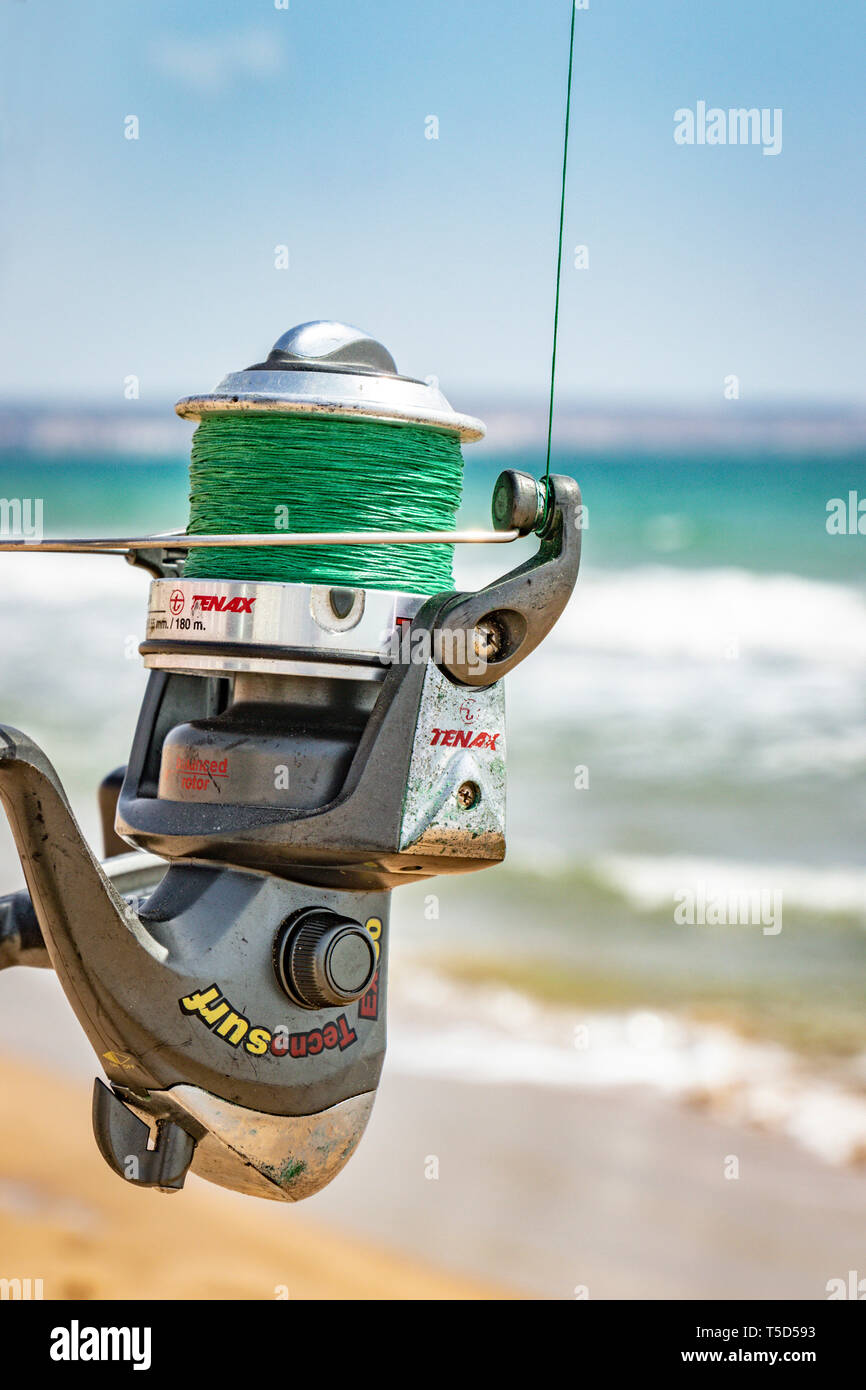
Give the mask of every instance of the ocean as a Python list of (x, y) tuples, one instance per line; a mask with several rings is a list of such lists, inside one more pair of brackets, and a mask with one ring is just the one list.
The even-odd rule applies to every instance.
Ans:
[[(544, 645), (508, 678), (509, 850), (503, 867), (399, 890), (394, 903), (392, 993), (400, 1028), (390, 1066), (577, 1087), (626, 1084), (701, 1091), (777, 1125), (833, 1163), (866, 1159), (866, 870), (863, 859), (866, 747), (866, 536), (827, 533), (827, 503), (866, 486), (861, 454), (698, 456), (559, 452), (552, 467), (578, 477), (589, 513), (575, 598)], [(56, 765), (87, 833), (96, 838), (96, 786), (104, 773), (125, 761), (145, 678), (137, 655), (149, 579), (116, 557), (0, 556), (0, 720), (30, 732)], [(184, 526), (187, 510), (186, 461), (105, 456), (77, 461), (8, 452), (0, 458), (0, 496), (43, 498), (45, 535), (144, 533)], [(486, 525), (492, 483), (501, 467), (544, 468), (538, 452), (495, 453), (468, 454), (463, 523)], [(532, 553), (531, 541), (458, 552), (457, 585), (483, 583)], [(0, 830), (0, 880), (10, 890), (22, 881), (6, 826)], [(749, 921), (733, 920), (732, 903), (753, 904)]]

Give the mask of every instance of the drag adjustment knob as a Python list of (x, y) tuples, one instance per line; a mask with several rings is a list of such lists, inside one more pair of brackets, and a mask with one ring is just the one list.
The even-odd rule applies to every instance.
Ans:
[(334, 1008), (348, 1004), (362, 996), (369, 989), (376, 971), (375, 947), (369, 934), (360, 923), (324, 908), (308, 908), (293, 915), (281, 928), (275, 943), (275, 968), (280, 985), (294, 1002), (308, 1009)]

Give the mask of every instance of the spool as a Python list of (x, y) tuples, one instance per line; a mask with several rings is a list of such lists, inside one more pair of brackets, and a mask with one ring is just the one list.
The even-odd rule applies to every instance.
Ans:
[[(482, 438), (485, 429), (479, 421), (456, 413), (435, 384), (401, 376), (388, 350), (367, 334), (343, 324), (322, 321), (296, 326), (278, 340), (266, 361), (226, 377), (211, 395), (187, 397), (175, 407), (181, 416), (199, 421), (191, 452), (190, 535), (336, 530), (453, 530), (462, 488), (462, 443)], [(452, 547), (447, 545), (192, 549), (185, 570), (186, 577), (342, 585), (426, 594), (452, 589)]]

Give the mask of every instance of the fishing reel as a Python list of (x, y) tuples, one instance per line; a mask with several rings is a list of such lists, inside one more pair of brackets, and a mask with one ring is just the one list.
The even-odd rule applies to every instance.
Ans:
[[(118, 552), (152, 574), (143, 656), (150, 675), (127, 767), (102, 783), (106, 858), (93, 857), (49, 761), (26, 734), (0, 727), (0, 785), (29, 890), (0, 900), (0, 963), (52, 966), (108, 1077), (94, 1082), (93, 1123), (98, 1148), (114, 1171), (136, 1185), (180, 1189), (189, 1170), (223, 1186), (265, 1197), (294, 1201), (318, 1191), (342, 1168), (360, 1140), (372, 1108), (385, 1054), (389, 913), (391, 889), (441, 873), (466, 873), (494, 865), (505, 855), (505, 735), (503, 678), (539, 644), (564, 609), (577, 577), (581, 540), (579, 488), (572, 478), (505, 472), (496, 484), (490, 533), (364, 533), (364, 543), (505, 542), (535, 533), (539, 547), (533, 558), (478, 592), (413, 593), (333, 585), (184, 577), (184, 559), (196, 545), (357, 544), (359, 535), (213, 535), (9, 544), (5, 548)], [(227, 377), (214, 393), (182, 401), (178, 413), (292, 411), (413, 422), (478, 439), (484, 427), (452, 411), (437, 387), (400, 376), (384, 347), (357, 331), (331, 323), (304, 325), (281, 338), (267, 362)]]

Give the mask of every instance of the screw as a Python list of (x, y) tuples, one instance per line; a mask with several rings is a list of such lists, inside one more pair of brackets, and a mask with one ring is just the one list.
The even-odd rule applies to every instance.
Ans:
[(480, 790), (476, 783), (468, 781), (460, 785), (456, 793), (456, 798), (459, 805), (464, 809), (469, 809), (476, 805), (480, 797)]
[(473, 643), (475, 651), (477, 657), (484, 661), (494, 660), (504, 648), (505, 642), (505, 635), (503, 627), (495, 618), (485, 617), (476, 626), (473, 636)]

